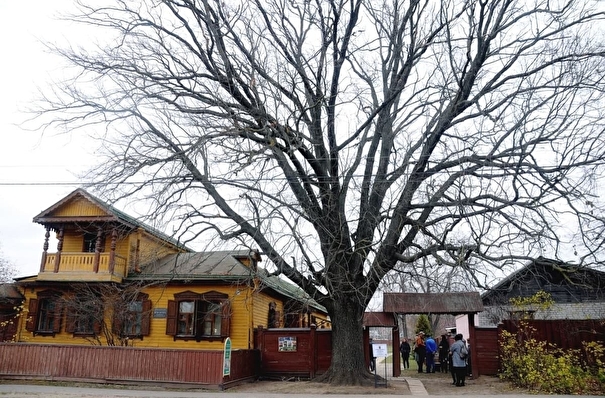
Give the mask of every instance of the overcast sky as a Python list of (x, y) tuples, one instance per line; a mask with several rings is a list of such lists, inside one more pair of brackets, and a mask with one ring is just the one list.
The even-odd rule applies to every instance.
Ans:
[[(24, 111), (36, 96), (37, 88), (48, 84), (49, 76), (58, 69), (57, 60), (46, 52), (39, 39), (54, 41), (75, 35), (74, 27), (55, 18), (56, 13), (69, 8), (72, 0), (34, 0), (26, 1), (0, 0), (0, 43), (2, 58), (0, 65), (0, 246), (1, 254), (15, 265), (19, 276), (33, 275), (38, 272), (44, 238), (44, 228), (32, 222), (33, 217), (78, 187), (78, 176), (93, 163), (87, 153), (86, 140), (63, 135), (57, 136), (51, 131), (46, 133), (28, 131), (18, 125), (28, 117)], [(56, 247), (51, 247), (48, 251), (56, 251)]]

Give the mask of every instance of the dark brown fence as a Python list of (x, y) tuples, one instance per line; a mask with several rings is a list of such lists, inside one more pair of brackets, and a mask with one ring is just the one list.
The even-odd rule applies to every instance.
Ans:
[(0, 348), (0, 378), (20, 378), (54, 380), (74, 380), (110, 383), (145, 382), (158, 383), (183, 383), (222, 389), (241, 381), (256, 378), (259, 368), (259, 354), (257, 350), (236, 350), (231, 352), (231, 362), (230, 375), (223, 377), (223, 351), (149, 349), (126, 347), (116, 347), (22, 344), (17, 343), (1, 343)]
[(478, 369), (479, 375), (497, 375), (499, 370), (499, 355), (498, 330), (494, 328), (485, 328), (475, 327), (475, 339), (474, 348), (471, 344), (471, 350), (476, 350), (476, 355), (475, 357), (478, 363), (476, 368)]
[[(532, 333), (532, 337), (540, 341), (546, 341), (563, 349), (578, 349), (582, 348), (582, 342), (596, 341), (605, 343), (605, 320), (528, 320), (523, 322), (533, 329)], [(519, 329), (519, 321), (506, 320), (499, 326), (499, 330), (506, 330), (512, 333), (517, 333)]]
[(312, 378), (327, 371), (331, 362), (331, 329), (301, 328), (267, 329), (260, 327), (255, 331), (256, 346), (260, 351), (260, 358), (261, 366), (260, 375), (264, 377), (273, 377), (278, 378), (289, 377)]
[[(605, 320), (526, 320), (527, 325), (533, 329), (532, 337), (539, 341), (546, 341), (563, 349), (582, 349), (582, 342), (598, 341), (605, 345)], [(481, 375), (496, 375), (501, 367), (499, 356), (499, 335), (505, 330), (511, 333), (519, 333), (519, 321), (505, 320), (496, 328), (475, 328), (475, 347), (471, 349), (476, 349), (479, 373)]]

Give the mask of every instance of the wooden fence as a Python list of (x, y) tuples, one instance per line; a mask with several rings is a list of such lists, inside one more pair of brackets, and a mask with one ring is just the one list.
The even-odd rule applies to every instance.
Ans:
[[(605, 343), (605, 320), (527, 320), (523, 322), (533, 329), (532, 333), (532, 337), (540, 341), (546, 341), (563, 349), (581, 349), (583, 341), (589, 342), (594, 341)], [(506, 320), (500, 325), (499, 330), (505, 330), (512, 333), (517, 333), (519, 329), (519, 321)]]
[(310, 379), (327, 371), (331, 362), (332, 348), (331, 329), (301, 328), (266, 329), (259, 327), (255, 332), (256, 347), (260, 350), (260, 361), (261, 365), (260, 376), (270, 378), (298, 377)]
[(257, 378), (259, 367), (259, 352), (255, 350), (234, 350), (231, 354), (230, 376), (223, 376), (223, 351), (152, 349), (121, 347), (25, 344), (19, 343), (1, 343), (0, 348), (0, 378), (19, 378), (53, 380), (72, 380), (109, 383), (126, 383), (137, 382), (182, 384), (191, 386), (224, 389), (235, 383)]
[[(136, 382), (188, 384), (193, 386), (224, 389), (234, 384), (259, 377), (289, 377), (312, 378), (328, 370), (331, 360), (331, 329), (304, 328), (268, 329), (258, 328), (255, 332), (256, 350), (232, 350), (230, 376), (223, 376), (223, 351), (148, 349), (142, 348), (63, 345), (49, 345), (18, 343), (0, 343), (0, 378), (19, 378), (53, 380), (72, 380), (111, 383), (127, 383)], [(581, 347), (581, 341), (598, 341), (605, 344), (605, 322), (601, 321), (528, 321), (535, 330), (534, 337), (540, 340), (551, 342), (564, 349)], [(514, 333), (519, 329), (516, 322), (505, 321), (498, 329), (476, 328), (474, 345), (470, 348), (476, 351), (477, 363), (480, 375), (496, 375), (500, 369), (498, 336), (504, 329)]]
[(478, 363), (476, 369), (478, 369), (478, 376), (483, 375), (497, 375), (500, 367), (499, 360), (498, 330), (495, 328), (487, 328), (475, 327), (475, 336), (474, 347), (471, 343), (471, 350), (476, 350), (476, 355), (475, 357)]
[[(605, 346), (605, 320), (529, 320), (525, 322), (533, 329), (532, 337), (539, 341), (546, 341), (563, 349), (582, 349), (582, 342), (598, 341)], [(480, 375), (496, 375), (501, 367), (499, 355), (499, 336), (505, 331), (516, 334), (519, 330), (519, 321), (505, 320), (496, 328), (475, 328), (475, 346), (471, 349), (476, 349), (478, 365)]]

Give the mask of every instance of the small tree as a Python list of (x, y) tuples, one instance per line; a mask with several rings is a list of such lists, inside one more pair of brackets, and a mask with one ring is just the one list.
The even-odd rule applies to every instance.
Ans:
[[(5, 341), (10, 340), (14, 336), (16, 329), (16, 321), (23, 308), (19, 305), (14, 303), (10, 300), (3, 302), (2, 297), (0, 297), (0, 307), (2, 307), (0, 314), (0, 341)], [(11, 282), (17, 272), (14, 266), (4, 255), (0, 247), (0, 284)]]
[(423, 332), (427, 335), (432, 335), (431, 325), (427, 315), (425, 314), (421, 314), (418, 318), (416, 325), (415, 332), (417, 334), (421, 332)]
[(511, 316), (516, 320), (532, 319), (534, 311), (544, 311), (550, 309), (555, 303), (550, 293), (540, 290), (533, 295), (528, 297), (513, 297), (509, 299), (510, 304), (512, 307)]

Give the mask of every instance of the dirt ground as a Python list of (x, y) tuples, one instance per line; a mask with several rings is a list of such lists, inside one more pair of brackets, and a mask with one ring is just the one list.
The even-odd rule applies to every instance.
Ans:
[(382, 386), (376, 387), (337, 387), (310, 381), (282, 381), (264, 380), (243, 384), (227, 390), (231, 392), (257, 392), (293, 394), (302, 393), (329, 394), (405, 395), (412, 395), (405, 380), (408, 377), (421, 380), (429, 395), (454, 395), (458, 396), (478, 394), (488, 395), (517, 394), (530, 394), (526, 391), (512, 388), (508, 383), (500, 381), (497, 377), (483, 376), (476, 379), (468, 378), (464, 387), (456, 387), (451, 384), (452, 380), (449, 373), (420, 374), (413, 370), (404, 370), (401, 377), (389, 380), (386, 387)]

